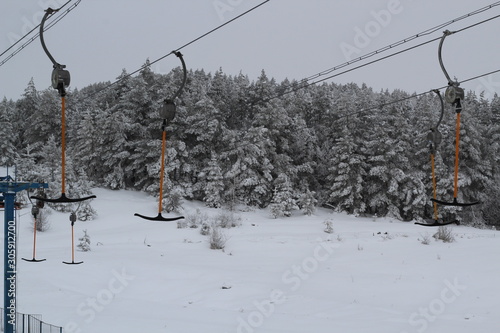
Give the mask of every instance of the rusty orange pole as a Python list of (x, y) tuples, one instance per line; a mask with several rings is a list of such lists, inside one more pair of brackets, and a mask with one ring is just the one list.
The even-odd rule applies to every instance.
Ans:
[[(434, 154), (431, 154), (431, 169), (432, 175), (433, 191), (433, 195), (434, 199), (437, 199), (437, 187), (435, 173), (435, 161)], [(436, 202), (434, 200), (433, 204), (434, 208), (434, 220), (437, 221), (438, 219), (438, 207)]]
[(72, 225), (72, 261), (74, 264), (74, 228)]
[(165, 156), (166, 136), (166, 131), (164, 128), (162, 135), (162, 148), (161, 157), (160, 178), (160, 185), (159, 204), (158, 213), (161, 214), (162, 210), (163, 190), (164, 174)]
[(456, 123), (456, 127), (455, 158), (454, 180), (454, 199), (457, 199), (458, 195), (458, 183), (459, 161), (459, 152), (460, 134), (460, 130), (461, 114), (459, 111), (457, 114)]
[(62, 114), (61, 119), (62, 125), (61, 146), (62, 152), (61, 156), (62, 162), (61, 166), (62, 180), (62, 192), (64, 195), (65, 191), (65, 98), (63, 95), (61, 98), (62, 110)]
[(35, 217), (34, 222), (34, 236), (33, 253), (33, 259), (37, 258), (36, 257), (36, 240), (37, 224), (37, 220)]

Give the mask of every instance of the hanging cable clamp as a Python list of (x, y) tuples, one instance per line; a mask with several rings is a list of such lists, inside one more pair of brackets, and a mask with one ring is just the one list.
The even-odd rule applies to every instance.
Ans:
[(37, 206), (33, 206), (31, 210), (31, 214), (33, 215), (34, 219), (36, 219), (39, 213), (39, 208)]
[(44, 11), (48, 14), (46, 15), (52, 15), (54, 13), (58, 12), (60, 8), (58, 9), (53, 9), (49, 7), (47, 10)]
[(175, 118), (176, 112), (176, 105), (173, 100), (169, 99), (165, 99), (159, 113), (160, 113), (160, 117), (169, 122), (173, 120)]
[(453, 83), (449, 85), (445, 92), (445, 97), (446, 101), (454, 106), (455, 106), (455, 111), (459, 114), (462, 110), (461, 100), (463, 100), (465, 96), (464, 89), (460, 88), (458, 82), (453, 82)]
[(448, 30), (445, 30), (441, 39), (438, 50), (438, 56), (440, 65), (443, 72), (448, 81), (448, 87), (445, 92), (445, 100), (456, 107), (456, 112), (459, 113), (462, 111), (461, 100), (464, 99), (465, 94), (463, 89), (459, 87), (459, 83), (457, 80), (453, 81), (450, 77), (444, 66), (442, 58), (442, 48), (445, 38), (455, 33)]
[(187, 72), (186, 65), (181, 52), (177, 51), (172, 51), (172, 53), (176, 55), (180, 60), (182, 65), (183, 73), (183, 80), (179, 88), (172, 98), (165, 98), (162, 106), (159, 112), (161, 118), (167, 121), (167, 123), (171, 121), (175, 118), (176, 112), (176, 108), (175, 99), (180, 96), (186, 83), (187, 77)]
[(42, 47), (46, 54), (53, 64), (53, 70), (51, 75), (51, 79), (52, 87), (58, 90), (60, 96), (63, 97), (67, 94), (65, 90), (70, 84), (70, 75), (69, 71), (65, 70), (66, 66), (61, 64), (56, 61), (49, 51), (45, 44), (44, 35), (44, 25), (48, 17), (60, 9), (55, 10), (49, 7), (45, 12), (40, 25), (40, 29), (39, 34)]
[(163, 124), (162, 122), (161, 128), (162, 132), (165, 132), (167, 127), (167, 120), (165, 119), (163, 119)]
[(67, 66), (56, 63), (53, 67), (54, 67), (51, 77), (52, 87), (57, 90), (58, 90), (61, 97), (64, 97), (66, 94), (65, 90), (70, 84), (70, 80), (71, 80), (69, 71), (63, 69)]
[(75, 212), (71, 212), (69, 219), (70, 219), (71, 225), (71, 226), (75, 226), (74, 225), (77, 219), (76, 213)]
[(435, 128), (431, 128), (430, 131), (427, 136), (428, 143), (430, 144), (430, 150), (434, 155), (438, 147), (442, 140), (442, 134)]

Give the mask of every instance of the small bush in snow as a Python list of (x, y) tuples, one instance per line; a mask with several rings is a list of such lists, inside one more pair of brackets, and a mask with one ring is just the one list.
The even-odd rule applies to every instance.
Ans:
[(210, 247), (211, 249), (220, 250), (225, 248), (226, 238), (221, 228), (218, 226), (213, 225), (210, 232), (209, 239)]
[(421, 243), (425, 245), (429, 245), (431, 241), (431, 238), (429, 234), (427, 233), (423, 235), (421, 235), (422, 239), (421, 240), (419, 239)]
[(188, 222), (185, 220), (178, 220), (177, 223), (177, 228), (179, 229), (183, 229), (188, 227)]
[(438, 240), (442, 240), (443, 242), (450, 243), (455, 241), (455, 238), (452, 232), (452, 229), (448, 227), (442, 226), (440, 226), (438, 230), (433, 236), (434, 238)]
[(192, 227), (197, 228), (195, 227), (201, 226), (206, 223), (208, 223), (208, 216), (206, 213), (202, 213), (199, 208), (198, 210), (197, 208), (196, 213), (192, 214), (187, 214), (186, 218), (185, 219), (185, 224), (184, 228), (187, 227)]
[(299, 206), (301, 210), (304, 214), (309, 216), (313, 214), (316, 208), (317, 203), (318, 201), (315, 197), (315, 192), (307, 190), (307, 191), (300, 196), (299, 201)]
[(96, 216), (97, 218), (97, 213), (95, 209), (91, 206), (89, 202), (83, 202), (81, 206), (79, 208), (77, 212), (77, 217), (79, 221), (87, 221), (94, 220)]
[[(167, 186), (167, 191), (164, 195), (162, 202), (163, 208), (164, 206), (164, 211), (169, 212), (173, 212), (180, 213), (180, 212), (183, 208), (182, 203), (183, 205), (183, 193), (181, 189), (175, 188), (175, 187), (170, 190), (168, 190), (169, 187)], [(172, 182), (169, 179), (168, 182)], [(172, 187), (172, 185), (168, 186)]]
[(241, 226), (241, 217), (229, 211), (221, 211), (218, 215), (214, 217), (214, 223), (218, 226), (222, 227), (223, 228), (231, 228), (239, 226)]
[(334, 233), (333, 225), (333, 221), (331, 220), (326, 220), (324, 221), (325, 227), (324, 232), (327, 233), (331, 234)]
[(211, 230), (211, 226), (209, 224), (206, 223), (202, 224), (202, 225), (200, 229), (200, 234), (204, 236), (208, 236), (210, 234)]
[(87, 230), (83, 230), (84, 234), (80, 239), (79, 237), (80, 244), (77, 245), (77, 248), (81, 251), (86, 252), (91, 251), (90, 244), (91, 244), (90, 237), (87, 233)]

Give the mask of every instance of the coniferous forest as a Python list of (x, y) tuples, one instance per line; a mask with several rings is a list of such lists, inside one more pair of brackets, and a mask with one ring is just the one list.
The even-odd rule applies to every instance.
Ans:
[[(387, 103), (410, 97), (410, 93), (398, 90), (376, 92), (364, 85), (325, 83), (283, 94), (300, 86), (300, 82), (286, 80), (279, 83), (263, 74), (253, 82), (243, 74), (231, 77), (220, 70), (215, 73), (190, 70), (184, 94), (177, 100), (177, 115), (167, 128), (166, 176), (164, 182), (164, 210), (176, 211), (185, 200), (200, 200), (210, 207), (233, 207), (238, 204), (269, 208), (275, 217), (290, 216), (294, 210), (310, 214), (318, 205), (353, 214), (387, 216), (406, 221), (433, 217), (430, 150), (427, 138), (430, 128), (437, 123), (441, 111), (438, 97), (432, 93), (391, 104)], [(67, 194), (77, 197), (90, 194), (92, 187), (138, 190), (158, 197), (162, 121), (157, 113), (164, 99), (174, 94), (182, 79), (182, 69), (176, 68), (166, 75), (156, 74), (147, 66), (134, 78), (124, 70), (115, 85), (105, 82), (69, 91), (66, 100), (66, 131), (67, 147), (66, 162)], [(60, 98), (54, 89), (38, 90), (32, 80), (18, 101), (3, 99), (0, 104), (0, 135), (3, 139), (0, 156), (0, 165), (16, 166), (17, 178), (27, 181), (42, 181), (50, 183), (49, 196), (58, 196), (61, 184), (61, 139)], [(486, 99), (470, 91), (466, 95), (462, 117), (460, 150), (459, 199), (463, 202), (479, 200), (482, 204), (467, 208), (439, 207), (442, 219), (458, 219), (464, 224), (479, 226), (500, 224), (500, 98)], [(455, 110), (448, 104), (439, 130), (444, 137), (435, 154), (438, 198), (452, 201), (455, 149)], [(79, 219), (92, 218), (94, 212), (89, 201), (80, 211)], [(72, 209), (61, 204), (56, 210)]]

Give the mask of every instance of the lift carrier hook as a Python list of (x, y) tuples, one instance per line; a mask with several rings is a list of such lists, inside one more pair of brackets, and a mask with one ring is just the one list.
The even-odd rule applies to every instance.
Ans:
[(174, 100), (182, 94), (187, 78), (187, 71), (183, 55), (177, 51), (172, 52), (181, 60), (183, 71), (183, 80), (180, 87), (171, 99), (170, 98), (166, 98), (160, 111), (160, 116), (163, 120), (161, 128), (162, 130), (162, 143), (160, 173), (159, 196), (158, 215), (154, 217), (150, 217), (136, 213), (134, 215), (147, 220), (158, 221), (173, 221), (185, 218), (183, 216), (168, 218), (162, 216), (163, 206), (162, 208), (163, 194), (164, 173), (165, 163), (166, 137), (166, 130), (168, 123), (174, 119), (176, 114), (176, 106)]
[(59, 9), (48, 8), (45, 12), (40, 25), (40, 41), (45, 52), (53, 64), (52, 79), (52, 87), (58, 90), (61, 100), (61, 123), (62, 127), (61, 136), (61, 174), (62, 178), (61, 185), (62, 183), (61, 196), (55, 199), (50, 199), (42, 197), (32, 197), (33, 199), (53, 203), (70, 203), (83, 201), (95, 198), (95, 195), (81, 198), (68, 198), (65, 193), (65, 180), (65, 152), (66, 148), (65, 133), (65, 103), (66, 89), (70, 83), (70, 76), (69, 71), (63, 69), (67, 66), (59, 64), (47, 49), (43, 35), (45, 22), (49, 16), (58, 11)]
[[(435, 126), (431, 128), (427, 138), (430, 148), (431, 169), (433, 192), (433, 198), (436, 199), (437, 197), (437, 185), (435, 171), (435, 155), (438, 147), (442, 140), (442, 136), (439, 131), (439, 127), (442, 121), (444, 114), (444, 102), (439, 90), (432, 90), (439, 96), (441, 110), (440, 115), (438, 122)], [(414, 223), (416, 224), (429, 227), (441, 226), (450, 224), (454, 223), (458, 225), (460, 223), (456, 220), (449, 222), (445, 222), (439, 221), (438, 206), (437, 202), (433, 202), (433, 207), (434, 211), (433, 220), (426, 220), (427, 223), (422, 223), (418, 222)]]
[(470, 206), (480, 204), (477, 200), (469, 203), (462, 203), (458, 202), (458, 184), (459, 168), (460, 128), (462, 105), (461, 101), (464, 99), (464, 90), (459, 87), (459, 81), (452, 81), (444, 66), (442, 59), (442, 48), (445, 38), (454, 33), (447, 30), (444, 32), (439, 45), (438, 56), (441, 68), (448, 81), (448, 86), (445, 92), (445, 98), (446, 102), (454, 106), (455, 106), (456, 116), (456, 128), (455, 151), (454, 181), (454, 194), (452, 202), (442, 201), (435, 198), (431, 199), (434, 202), (442, 205), (453, 206)]

